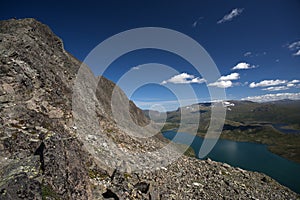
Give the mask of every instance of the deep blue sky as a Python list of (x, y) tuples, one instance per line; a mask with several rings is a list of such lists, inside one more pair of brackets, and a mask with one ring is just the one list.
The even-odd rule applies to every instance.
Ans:
[[(233, 78), (235, 74), (223, 81), (219, 80), (213, 85), (226, 86), (227, 99), (240, 99), (255, 96), (258, 101), (267, 99), (290, 98), (300, 98), (300, 71), (300, 1), (292, 0), (283, 0), (263, 1), (259, 0), (247, 1), (198, 1), (94, 1), (85, 1), (7, 1), (1, 3), (0, 12), (1, 19), (33, 17), (48, 25), (64, 42), (65, 49), (79, 59), (83, 61), (90, 51), (101, 42), (113, 35), (126, 30), (141, 27), (162, 27), (172, 29), (188, 35), (202, 45), (211, 56), (223, 76), (238, 72), (238, 77)], [(178, 104), (174, 104), (175, 96), (163, 87), (169, 85), (180, 88), (185, 86), (169, 79), (173, 76), (185, 73), (192, 76), (202, 78), (186, 61), (171, 53), (158, 50), (140, 50), (123, 55), (112, 64), (104, 74), (108, 78), (116, 82), (130, 69), (146, 63), (160, 63), (171, 66), (179, 72), (160, 81), (168, 81), (163, 85), (147, 85), (137, 90), (130, 98), (143, 108), (148, 108), (155, 103), (161, 104), (168, 109), (174, 109)], [(192, 99), (188, 94), (184, 100), (185, 104), (210, 100), (206, 83), (191, 83), (198, 96), (198, 100)], [(247, 66), (251, 69), (231, 70), (239, 63), (246, 63), (238, 66)], [(119, 86), (126, 91), (126, 85)], [(186, 82), (192, 79), (180, 79)], [(95, 66), (91, 66), (96, 73)], [(231, 12), (234, 15), (228, 16)]]

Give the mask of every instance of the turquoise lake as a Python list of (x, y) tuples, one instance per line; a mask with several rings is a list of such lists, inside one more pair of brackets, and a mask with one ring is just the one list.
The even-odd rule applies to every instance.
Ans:
[[(236, 167), (239, 167), (243, 169), (265, 173), (283, 185), (287, 186), (295, 192), (300, 193), (300, 164), (288, 160), (284, 158), (272, 153), (268, 150), (266, 145), (259, 144), (255, 143), (243, 142), (238, 142), (220, 139), (217, 142), (212, 151), (206, 156), (215, 161), (224, 162)], [(172, 141), (178, 143), (184, 144), (188, 144), (194, 136), (195, 137), (191, 145), (195, 152), (197, 156), (203, 141), (203, 138), (186, 133), (182, 133), (174, 131), (167, 131), (162, 134), (168, 139)], [(177, 134), (176, 139), (173, 140), (175, 134)]]

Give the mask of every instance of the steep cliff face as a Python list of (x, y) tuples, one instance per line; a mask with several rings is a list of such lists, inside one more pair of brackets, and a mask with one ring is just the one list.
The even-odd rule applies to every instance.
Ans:
[[(124, 173), (116, 168), (103, 167), (96, 158), (78, 136), (77, 129), (72, 111), (72, 90), (76, 75), (81, 63), (71, 55), (64, 50), (62, 41), (45, 25), (33, 19), (27, 19), (17, 20), (13, 19), (0, 22), (0, 187), (0, 199), (104, 199), (108, 198), (121, 199), (193, 199), (212, 199), (226, 197), (232, 197), (232, 193), (236, 194), (236, 198), (277, 198), (284, 199), (297, 197), (297, 195), (268, 177), (261, 174), (249, 172), (211, 161), (202, 161), (185, 157), (181, 158), (167, 167), (158, 168), (154, 171), (145, 171), (132, 173), (128, 168)], [(164, 143), (156, 137), (137, 140), (127, 134), (117, 126), (112, 117), (110, 104), (111, 94), (115, 84), (102, 77), (98, 83), (96, 95), (97, 112), (97, 119), (99, 123), (100, 133), (110, 138), (120, 147), (127, 151), (140, 152), (150, 152), (163, 147)], [(149, 122), (140, 109), (130, 102), (130, 115), (134, 122), (145, 127)], [(118, 88), (122, 100), (128, 101), (126, 95)], [(98, 149), (105, 148), (107, 144), (101, 143)], [(155, 159), (154, 155), (142, 159)], [(87, 137), (92, 130), (86, 130)]]
[(88, 177), (86, 175), (89, 158), (87, 153), (81, 148), (82, 143), (74, 137), (75, 133), (72, 129), (71, 96), (72, 82), (81, 63), (64, 51), (62, 42), (48, 27), (33, 19), (25, 19), (23, 20), (10, 20), (0, 22), (0, 61), (1, 65), (0, 72), (0, 84), (1, 120), (0, 133), (1, 141), (0, 145), (1, 153), (1, 181), (2, 197), (8, 199), (35, 198), (40, 199), (43, 192), (61, 198), (83, 198), (92, 196)]
[[(76, 75), (81, 63), (71, 55), (64, 50), (62, 41), (45, 25), (33, 19), (15, 20), (0, 21), (0, 86), (0, 118), (1, 122), (0, 131), (0, 160), (2, 181), (0, 185), (3, 191), (3, 197), (14, 199), (34, 196), (41, 197), (41, 191), (60, 198), (68, 199), (82, 199), (91, 198), (92, 192), (90, 187), (89, 172), (99, 170), (95, 165), (93, 157), (85, 149), (82, 142), (77, 138), (75, 125), (72, 114), (72, 89)], [(122, 142), (133, 145), (133, 140), (120, 133), (112, 118), (110, 104), (112, 92), (115, 84), (101, 76), (97, 93), (97, 112), (101, 129), (118, 143)], [(132, 118), (137, 124), (146, 125), (149, 121), (134, 104), (130, 101), (130, 111)], [(128, 101), (127, 96), (117, 87), (124, 101)], [(23, 187), (24, 182), (29, 186)], [(142, 146), (141, 142), (135, 145)]]
[(118, 91), (120, 94), (122, 100), (120, 101), (124, 102), (128, 102), (129, 101), (129, 106), (130, 116), (135, 123), (141, 126), (145, 126), (145, 125), (149, 124), (149, 119), (144, 115), (143, 111), (138, 108), (133, 102), (128, 99), (125, 93), (117, 86), (115, 84), (104, 77), (99, 77), (97, 81), (98, 81), (98, 85), (96, 93), (97, 94), (97, 98), (101, 103), (104, 108), (109, 114), (111, 119), (115, 118), (110, 114), (112, 113), (111, 102), (112, 94), (114, 89)]

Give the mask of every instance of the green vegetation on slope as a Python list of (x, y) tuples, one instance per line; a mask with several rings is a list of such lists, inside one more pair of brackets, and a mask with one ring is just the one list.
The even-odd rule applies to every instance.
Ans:
[[(229, 101), (235, 105), (231, 107), (227, 111), (226, 119), (222, 133), (221, 138), (235, 141), (248, 142), (254, 142), (268, 145), (268, 149), (272, 152), (286, 158), (300, 163), (300, 134), (289, 134), (283, 133), (273, 127), (272, 124), (285, 124), (285, 127), (296, 130), (300, 130), (300, 101), (283, 100), (282, 101), (263, 103), (258, 103), (247, 101)], [(192, 121), (192, 118), (195, 117), (195, 113), (201, 113), (200, 121), (198, 129), (198, 136), (204, 137), (210, 122), (210, 107), (206, 104), (190, 105), (189, 108), (193, 107), (199, 109), (195, 111), (195, 109), (186, 114), (187, 110), (187, 107), (182, 108), (185, 113), (185, 117), (190, 119), (185, 119), (185, 121)], [(167, 113), (167, 122), (163, 128), (162, 131), (178, 129), (180, 122), (180, 109)], [(189, 128), (189, 124), (181, 124), (184, 132), (190, 132)]]

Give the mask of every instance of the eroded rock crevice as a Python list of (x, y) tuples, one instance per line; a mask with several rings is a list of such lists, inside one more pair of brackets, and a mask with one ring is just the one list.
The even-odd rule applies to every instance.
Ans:
[(44, 154), (45, 144), (46, 143), (42, 142), (41, 143), (34, 153), (34, 155), (38, 155), (40, 160), (41, 167), (40, 167), (43, 174), (44, 174), (45, 170)]
[(119, 197), (113, 192), (109, 189), (107, 189), (105, 193), (102, 194), (103, 197), (107, 199), (109, 198), (113, 198), (115, 200), (119, 200)]

